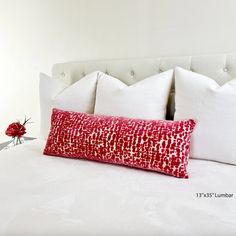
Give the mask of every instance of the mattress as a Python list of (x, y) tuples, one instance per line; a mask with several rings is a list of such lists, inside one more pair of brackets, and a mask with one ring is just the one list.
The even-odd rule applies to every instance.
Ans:
[(46, 141), (38, 139), (1, 152), (0, 153), (0, 235), (86, 235), (174, 235), (236, 235), (236, 166), (208, 161), (191, 159), (189, 165), (190, 179), (181, 179), (157, 173), (83, 160), (78, 160), (45, 156), (42, 153)]

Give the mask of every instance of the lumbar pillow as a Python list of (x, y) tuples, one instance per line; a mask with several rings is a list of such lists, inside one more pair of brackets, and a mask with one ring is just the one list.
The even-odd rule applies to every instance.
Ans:
[(97, 87), (95, 109), (94, 113), (97, 114), (117, 116), (121, 116), (130, 118), (151, 119), (165, 119), (166, 112), (166, 108), (167, 104), (172, 81), (173, 69), (165, 72), (152, 76), (134, 84), (130, 86), (128, 86), (119, 80), (111, 76), (102, 73), (99, 78)]
[(41, 135), (45, 138), (47, 138), (49, 131), (50, 127), (51, 115), (53, 106), (54, 107), (62, 109), (84, 112), (89, 113), (94, 113), (95, 96), (96, 88), (98, 77), (99, 72), (94, 72), (87, 75), (77, 82), (70, 86), (59, 80), (51, 78), (44, 74), (40, 73), (40, 96), (41, 118)]
[(202, 75), (185, 70), (181, 68), (176, 68), (175, 73), (175, 83), (176, 93), (175, 97), (176, 111), (174, 117), (175, 120), (194, 118), (197, 122), (196, 128), (192, 138), (192, 147), (190, 157), (213, 160), (227, 163), (236, 164), (236, 143), (235, 139), (236, 125), (236, 79), (232, 80), (221, 86), (220, 86), (212, 79)]
[(83, 113), (71, 112), (53, 109), (52, 120), (52, 125), (45, 149), (43, 154), (50, 155), (81, 159), (86, 159), (123, 165), (160, 172), (177, 177), (188, 178), (186, 167), (187, 167), (190, 148), (190, 136), (195, 125), (194, 120), (175, 121), (134, 119), (110, 116), (102, 116)]

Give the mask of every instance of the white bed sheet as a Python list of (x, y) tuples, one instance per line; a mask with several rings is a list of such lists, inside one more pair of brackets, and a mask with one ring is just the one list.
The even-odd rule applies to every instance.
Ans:
[[(0, 235), (45, 235), (146, 235), (169, 235), (236, 235), (236, 166), (227, 165), (214, 162), (197, 160), (190, 160), (189, 167), (190, 179), (180, 179), (156, 173), (82, 160), (75, 160), (41, 155), (45, 144), (44, 140), (35, 140), (5, 151), (0, 151)], [(196, 193), (234, 193), (234, 198), (197, 198)]]

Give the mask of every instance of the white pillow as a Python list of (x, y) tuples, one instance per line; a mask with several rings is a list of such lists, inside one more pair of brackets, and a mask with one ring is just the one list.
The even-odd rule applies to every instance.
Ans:
[(197, 124), (192, 136), (192, 140), (191, 157), (196, 158), (213, 160), (226, 163), (236, 164), (236, 104), (236, 79), (232, 80), (221, 86), (220, 86), (212, 79), (202, 75), (185, 70), (181, 68), (175, 68), (175, 91), (176, 89), (175, 102), (176, 110), (174, 118), (176, 120), (192, 118), (196, 120)]
[(147, 78), (130, 86), (128, 86), (119, 80), (113, 77), (103, 73), (101, 73), (99, 78), (97, 87), (95, 109), (94, 113), (97, 114), (117, 116), (121, 116), (130, 118), (151, 119), (165, 119), (166, 112), (166, 108), (167, 104), (172, 81), (173, 69), (165, 72)]
[(94, 112), (95, 96), (96, 88), (98, 77), (99, 72), (94, 72), (87, 75), (75, 83), (73, 85), (69, 86), (60, 80), (54, 79), (44, 74), (40, 73), (40, 97), (41, 119), (41, 129), (40, 134), (45, 138), (47, 138), (50, 128), (51, 116), (52, 108), (57, 108), (61, 109), (81, 112), (92, 113)]

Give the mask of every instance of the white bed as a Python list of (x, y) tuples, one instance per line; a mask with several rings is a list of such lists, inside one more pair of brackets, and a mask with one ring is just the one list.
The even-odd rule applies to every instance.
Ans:
[[(46, 156), (42, 154), (46, 140), (38, 139), (1, 152), (0, 153), (0, 235), (41, 235), (161, 235), (198, 235), (236, 235), (236, 166), (209, 161), (190, 159), (188, 168), (190, 179), (181, 179), (157, 173), (117, 166), (82, 160), (76, 160)], [(236, 54), (227, 55), (218, 55), (169, 58), (121, 60), (94, 62), (75, 62), (56, 64), (53, 69), (53, 77), (72, 83), (92, 71), (101, 70), (124, 80), (127, 84), (131, 84), (150, 75), (179, 66), (201, 73), (216, 79), (218, 83), (222, 84), (236, 76)], [(233, 197), (204, 197), (201, 193), (233, 194)], [(170, 100), (169, 114), (173, 115), (173, 101)]]
[(76, 160), (45, 156), (41, 154), (46, 141), (40, 140), (35, 140), (0, 153), (0, 235), (141, 235), (235, 235), (236, 229), (236, 198), (214, 198), (198, 198), (195, 193), (233, 193), (236, 188), (236, 173), (235, 166), (208, 161), (196, 160), (191, 160), (189, 164), (190, 179), (180, 179), (156, 173), (82, 160)]

